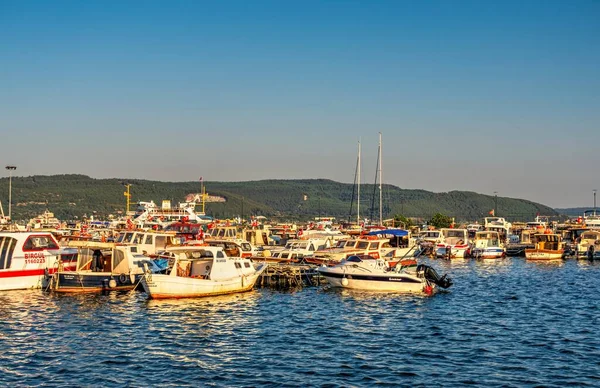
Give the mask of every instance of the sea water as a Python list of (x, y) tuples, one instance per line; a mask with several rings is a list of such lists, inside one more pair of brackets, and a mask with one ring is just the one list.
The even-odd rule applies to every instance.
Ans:
[(4, 386), (285, 386), (455, 386), (469, 384), (488, 386), (600, 386), (600, 263), (574, 260), (547, 264), (528, 262), (520, 257), (485, 262), (469, 260), (429, 262), (441, 273), (448, 273), (456, 284), (448, 290), (429, 297), (329, 289), (323, 286), (287, 291), (258, 289), (248, 293), (200, 299), (148, 300), (143, 292), (67, 295), (45, 293), (39, 290), (0, 292), (0, 384)]

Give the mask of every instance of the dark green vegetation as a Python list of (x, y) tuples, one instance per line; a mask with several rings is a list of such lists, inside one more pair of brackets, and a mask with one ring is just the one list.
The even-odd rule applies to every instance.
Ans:
[[(125, 211), (124, 183), (131, 183), (131, 202), (154, 200), (159, 206), (163, 199), (170, 199), (173, 205), (183, 201), (186, 195), (200, 192), (200, 182), (165, 182), (141, 180), (107, 179), (95, 179), (81, 175), (57, 175), (49, 176), (13, 177), (13, 218), (26, 220), (49, 208), (61, 220), (95, 214), (102, 216)], [(206, 182), (207, 194), (223, 196), (227, 199), (227, 203), (207, 203), (206, 214), (221, 218), (240, 216), (261, 215), (272, 217), (307, 219), (317, 216), (336, 216), (338, 220), (347, 219), (352, 209), (352, 220), (356, 219), (356, 197), (353, 202), (353, 185), (322, 179), (307, 180), (271, 180), (240, 182)], [(471, 192), (455, 191), (444, 193), (435, 193), (422, 190), (409, 190), (390, 185), (383, 185), (384, 218), (390, 218), (394, 215), (423, 218), (427, 220), (437, 213), (456, 218), (456, 221), (475, 220), (487, 216), (489, 211), (494, 208), (494, 197)], [(536, 214), (552, 216), (557, 214), (552, 208), (526, 200), (497, 197), (497, 215), (513, 220), (532, 220)], [(378, 200), (372, 205), (373, 185), (363, 184), (361, 188), (361, 217), (378, 218), (379, 210)], [(6, 213), (8, 201), (8, 177), (0, 180), (0, 198)]]

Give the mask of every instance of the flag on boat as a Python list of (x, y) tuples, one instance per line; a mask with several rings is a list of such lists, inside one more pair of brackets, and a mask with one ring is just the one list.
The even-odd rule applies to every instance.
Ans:
[(200, 183), (201, 182), (203, 181), (203, 177), (201, 176), (199, 179)]
[(493, 208), (489, 213), (490, 215), (495, 216), (495, 211)]

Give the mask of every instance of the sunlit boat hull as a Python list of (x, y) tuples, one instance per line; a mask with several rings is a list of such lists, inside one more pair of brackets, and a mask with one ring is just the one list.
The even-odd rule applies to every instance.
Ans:
[(525, 249), (525, 255), (527, 260), (537, 261), (541, 261), (558, 260), (562, 259), (563, 254), (563, 250), (547, 250)]
[(251, 275), (237, 277), (225, 280), (216, 280), (193, 278), (159, 274), (147, 274), (142, 278), (141, 283), (146, 293), (153, 299), (180, 298), (203, 297), (243, 292), (251, 290), (267, 265), (263, 263), (259, 265), (255, 272)]
[[(421, 279), (414, 275), (398, 273), (382, 274), (360, 274), (344, 272), (338, 268), (333, 267), (329, 268), (321, 267), (317, 270), (328, 282), (332, 287), (361, 290), (412, 293), (423, 293), (428, 283), (425, 279)], [(431, 291), (433, 291), (438, 287), (434, 284), (430, 284)]]

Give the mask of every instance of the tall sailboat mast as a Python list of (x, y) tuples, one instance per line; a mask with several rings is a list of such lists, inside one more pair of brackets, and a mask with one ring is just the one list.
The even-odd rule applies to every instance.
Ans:
[(360, 184), (361, 162), (361, 145), (360, 140), (359, 138), (358, 146), (358, 150), (357, 169), (357, 224), (361, 225), (360, 224)]
[(379, 225), (383, 225), (383, 221), (382, 214), (383, 210), (382, 199), (382, 134), (383, 133), (379, 132), (379, 153), (378, 151), (379, 157)]

